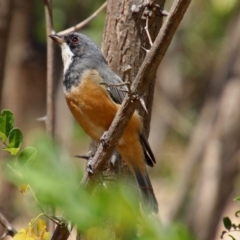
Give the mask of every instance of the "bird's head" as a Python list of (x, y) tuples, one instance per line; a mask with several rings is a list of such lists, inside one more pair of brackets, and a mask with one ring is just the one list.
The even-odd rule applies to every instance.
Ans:
[(74, 32), (66, 35), (61, 36), (56, 34), (50, 35), (51, 38), (60, 45), (62, 51), (62, 55), (64, 66), (64, 70), (68, 69), (69, 65), (73, 62), (73, 57), (83, 57), (96, 58), (98, 57), (103, 58), (101, 51), (97, 45), (91, 39), (84, 35), (79, 33)]

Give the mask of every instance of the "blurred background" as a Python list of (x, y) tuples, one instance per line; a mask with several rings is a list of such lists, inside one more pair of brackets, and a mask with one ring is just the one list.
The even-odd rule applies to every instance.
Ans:
[[(239, 203), (232, 200), (239, 195), (240, 120), (240, 2), (236, 0), (212, 0), (208, 1), (194, 0), (190, 6), (176, 34), (158, 71), (155, 92), (149, 140), (157, 160), (155, 168), (150, 170), (150, 174), (159, 203), (159, 216), (163, 224), (168, 224), (174, 221), (178, 221), (187, 226), (193, 233), (196, 239), (205, 240), (219, 239), (223, 228), (221, 221), (222, 217), (227, 215), (237, 222), (234, 214), (240, 208)], [(24, 145), (29, 145), (39, 132), (45, 132), (45, 124), (35, 119), (46, 115), (46, 37), (44, 7), (41, 0), (0, 0), (0, 109), (10, 109), (15, 115), (15, 125), (23, 131), (24, 137)], [(55, 84), (56, 108), (56, 139), (71, 156), (87, 152), (89, 139), (73, 119), (66, 105), (62, 92), (62, 64), (60, 50), (56, 47), (56, 80)], [(104, 1), (76, 0), (53, 0), (54, 27), (57, 32), (76, 24), (85, 19), (99, 7)], [(3, 179), (0, 169), (0, 210), (11, 221), (21, 217), (21, 213), (18, 190)], [(85, 28), (80, 31), (89, 36), (101, 47), (105, 16), (104, 10)], [(168, 12), (173, 1), (166, 1), (165, 8)], [(4, 162), (5, 157), (2, 153), (0, 165)], [(79, 161), (79, 165), (83, 167), (83, 162)]]

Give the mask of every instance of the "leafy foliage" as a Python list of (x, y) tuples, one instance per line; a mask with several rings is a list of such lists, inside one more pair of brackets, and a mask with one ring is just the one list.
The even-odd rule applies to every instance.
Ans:
[(13, 128), (14, 122), (14, 117), (11, 111), (7, 110), (2, 110), (0, 114), (0, 138), (5, 145), (6, 142), (10, 132)]
[[(130, 184), (109, 181), (101, 182), (91, 191), (87, 191), (78, 185), (83, 175), (76, 165), (71, 162), (61, 148), (53, 140), (44, 136), (38, 138), (34, 144), (34, 147), (28, 147), (22, 150), (18, 155), (9, 151), (14, 157), (12, 160), (8, 161), (4, 168), (4, 173), (9, 180), (20, 187), (20, 191), (24, 193), (29, 189), (40, 209), (40, 215), (44, 215), (52, 220), (61, 224), (63, 218), (45, 215), (45, 209), (53, 206), (59, 211), (64, 212), (64, 219), (67, 219), (73, 224), (90, 239), (96, 239), (96, 235), (100, 239), (130, 239), (132, 240), (137, 239), (152, 240), (156, 239), (185, 240), (192, 239), (185, 226), (178, 224), (167, 228), (162, 226), (156, 216), (149, 215), (140, 210), (137, 192)], [(28, 227), (22, 229), (15, 235), (14, 240), (35, 239), (48, 240), (50, 234), (46, 229), (45, 221), (36, 217), (29, 222)], [(20, 130), (15, 131), (11, 138), (11, 132), (16, 128), (13, 128), (13, 114), (8, 110), (4, 112), (4, 126), (12, 126), (0, 129), (9, 129), (3, 131), (6, 148), (20, 148), (22, 141), (22, 135)], [(11, 124), (7, 121), (11, 121)]]
[[(233, 240), (237, 240), (230, 234), (228, 233), (233, 232), (240, 231), (240, 223), (236, 224), (232, 222), (232, 220), (228, 217), (224, 217), (223, 220), (223, 224), (226, 230), (222, 231), (221, 237), (222, 239), (227, 232), (228, 234), (228, 236)], [(236, 217), (239, 217), (239, 213), (240, 211), (237, 211), (235, 214)], [(240, 201), (240, 197), (238, 197), (233, 200)]]
[(224, 217), (223, 220), (224, 227), (228, 230), (230, 230), (232, 226), (232, 223), (229, 217)]
[(22, 133), (19, 128), (14, 128), (14, 117), (11, 111), (7, 110), (3, 110), (1, 111), (0, 120), (0, 139), (6, 147), (2, 149), (8, 152), (13, 156), (16, 156), (18, 153), (20, 149), (22, 142), (23, 138)]
[(49, 240), (50, 238), (50, 233), (46, 231), (46, 222), (40, 219), (36, 218), (34, 219), (33, 219), (29, 222), (28, 227), (22, 229), (14, 236), (13, 240), (36, 240), (34, 239), (41, 240)]

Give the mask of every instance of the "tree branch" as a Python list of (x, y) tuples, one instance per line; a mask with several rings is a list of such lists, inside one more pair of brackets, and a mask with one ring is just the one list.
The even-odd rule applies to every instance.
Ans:
[[(138, 73), (133, 82), (132, 89), (132, 94), (138, 97), (141, 96), (144, 92), (149, 83), (147, 80), (151, 78), (156, 76), (156, 72), (159, 65), (172, 39), (175, 32), (189, 5), (192, 0), (176, 0), (173, 5), (168, 16), (165, 21), (162, 28), (159, 33), (152, 47), (146, 56), (142, 65)], [(100, 144), (96, 153), (92, 161), (92, 166), (94, 174), (86, 173), (82, 181), (83, 186), (87, 187), (92, 184), (97, 180), (97, 176), (101, 173), (107, 161), (112, 154), (123, 132), (137, 105), (137, 101), (133, 101), (129, 96), (126, 96), (108, 131), (105, 136), (105, 141), (107, 148), (103, 148), (102, 144)]]
[(98, 9), (91, 15), (86, 19), (78, 24), (72, 27), (67, 29), (57, 33), (59, 34), (57, 35), (63, 35), (68, 34), (72, 32), (76, 31), (82, 28), (92, 21), (100, 12), (106, 8), (107, 4), (107, 2), (103, 3), (105, 4), (102, 4), (100, 8)]
[(4, 236), (0, 236), (0, 240), (1, 239), (8, 235), (12, 237), (14, 237), (14, 236), (17, 232), (15, 228), (11, 225), (5, 217), (0, 213), (0, 223), (3, 227), (5, 230), (4, 234), (2, 235)]
[(58, 224), (55, 230), (51, 239), (52, 240), (64, 240), (68, 239), (68, 238), (70, 235), (71, 230), (69, 229), (67, 224), (63, 223), (65, 224)]
[[(54, 138), (55, 120), (55, 111), (54, 90), (54, 44), (49, 37), (47, 37), (47, 105), (46, 122), (45, 120), (46, 126), (46, 130), (47, 134), (53, 138)], [(50, 0), (44, 0), (45, 15), (46, 21), (46, 32), (47, 36), (55, 33), (53, 24), (52, 5), (52, 1)], [(48, 221), (48, 227), (50, 231), (54, 231), (55, 226), (53, 222), (52, 221)], [(55, 210), (53, 207), (48, 210), (48, 214), (50, 215), (54, 215), (55, 214)]]
[[(51, 39), (47, 37), (47, 110), (46, 129), (48, 134), (53, 137), (54, 135), (55, 114), (54, 113), (55, 106), (54, 101), (54, 44), (52, 40), (51, 42)], [(44, 0), (45, 9), (46, 25), (46, 30), (47, 36), (48, 36), (55, 33), (53, 25), (53, 18), (52, 13), (51, 0)]]

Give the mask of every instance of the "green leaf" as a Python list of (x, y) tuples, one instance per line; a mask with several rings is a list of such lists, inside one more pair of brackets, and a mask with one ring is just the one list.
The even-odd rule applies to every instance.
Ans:
[(224, 217), (223, 220), (224, 227), (228, 230), (230, 230), (232, 226), (232, 223), (229, 217)]
[(37, 149), (34, 147), (26, 147), (20, 154), (18, 157), (18, 163), (22, 166), (26, 164), (28, 162), (35, 160), (35, 159), (37, 155)]
[(8, 148), (3, 148), (3, 150), (9, 152), (12, 156), (16, 156), (18, 153), (20, 149), (21, 148), (10, 148), (6, 147)]
[(21, 130), (17, 128), (13, 128), (10, 132), (9, 135), (9, 139), (8, 143), (9, 141), (7, 148), (2, 149), (10, 153), (11, 155), (16, 156), (18, 153), (20, 149), (20, 147), (22, 143), (23, 136)]
[(237, 239), (232, 236), (233, 235), (228, 234), (228, 235), (232, 240), (236, 240)]
[(240, 201), (240, 197), (238, 197), (233, 200), (235, 201)]
[(6, 143), (7, 136), (2, 132), (0, 130), (0, 141), (1, 139), (3, 143)]
[(8, 148), (20, 148), (20, 147), (22, 143), (23, 137), (21, 130), (17, 128), (15, 128), (11, 130), (9, 134), (9, 139)]
[(8, 110), (3, 110), (1, 111), (0, 120), (0, 139), (4, 142), (2, 143), (6, 143), (6, 140), (9, 135), (10, 132), (13, 128), (14, 121), (14, 117), (12, 112)]
[(10, 174), (14, 176), (16, 180), (16, 184), (19, 184), (20, 180), (22, 182), (26, 179), (24, 179), (21, 171), (19, 171), (19, 170), (16, 166), (15, 162), (11, 162), (6, 165), (7, 166), (7, 170), (8, 174)]

